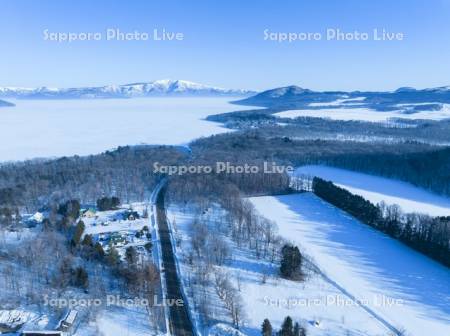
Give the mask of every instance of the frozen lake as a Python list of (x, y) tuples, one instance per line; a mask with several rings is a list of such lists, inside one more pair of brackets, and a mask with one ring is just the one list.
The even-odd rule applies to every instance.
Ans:
[(80, 155), (94, 154), (120, 146), (142, 144), (156, 144), (179, 145), (185, 144), (196, 138), (229, 131), (219, 124), (203, 120), (208, 115), (253, 108), (233, 105), (228, 102), (238, 98), (227, 97), (213, 98), (199, 97), (179, 98), (164, 98), (105, 99), (91, 100), (9, 100), (17, 105), (13, 107), (0, 108), (0, 161), (21, 160), (39, 157), (55, 157), (75, 154)]

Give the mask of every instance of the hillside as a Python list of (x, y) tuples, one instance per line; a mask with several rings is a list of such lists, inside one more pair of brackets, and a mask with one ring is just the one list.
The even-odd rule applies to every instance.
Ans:
[(296, 86), (287, 86), (268, 90), (251, 97), (236, 101), (234, 102), (241, 105), (263, 106), (263, 107), (284, 109), (303, 108), (313, 109), (336, 108), (369, 108), (378, 111), (396, 111), (400, 110), (405, 113), (415, 113), (421, 111), (437, 111), (442, 109), (443, 104), (450, 103), (450, 88), (446, 87), (430, 88), (419, 90), (412, 88), (400, 88), (394, 91), (376, 92), (378, 91), (354, 91), (350, 92), (340, 91), (314, 91)]

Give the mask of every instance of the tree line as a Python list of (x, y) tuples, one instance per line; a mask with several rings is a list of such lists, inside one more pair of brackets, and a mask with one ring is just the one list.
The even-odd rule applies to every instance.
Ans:
[(318, 196), (335, 206), (345, 211), (362, 222), (387, 234), (448, 267), (450, 267), (450, 217), (431, 217), (427, 215), (414, 213), (404, 214), (397, 205), (387, 205), (383, 203), (375, 205), (362, 197), (351, 193), (347, 190), (339, 187), (328, 181), (315, 177), (313, 180), (313, 192)]
[(322, 163), (356, 171), (397, 179), (411, 183), (419, 187), (430, 190), (439, 194), (450, 196), (450, 147), (436, 148), (432, 150), (412, 152), (396, 153), (362, 153), (358, 155), (347, 154), (326, 159)]

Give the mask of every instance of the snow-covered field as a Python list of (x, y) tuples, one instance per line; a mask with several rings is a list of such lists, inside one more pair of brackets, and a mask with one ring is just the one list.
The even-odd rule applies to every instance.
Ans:
[[(374, 122), (384, 122), (396, 118), (400, 118), (414, 120), (420, 119), (439, 120), (450, 118), (450, 104), (443, 104), (442, 110), (436, 111), (421, 111), (414, 113), (402, 113), (402, 110), (383, 112), (377, 111), (369, 108), (361, 107), (349, 108), (351, 107), (314, 109), (290, 110), (285, 111), (274, 114), (276, 116), (284, 118), (310, 117), (325, 118), (329, 118), (335, 120), (356, 120)], [(335, 103), (330, 106), (339, 106), (340, 104)], [(319, 105), (323, 103), (315, 103)]]
[[(145, 226), (150, 224), (147, 218), (141, 218), (134, 220), (126, 220), (122, 219), (122, 214), (128, 210), (127, 206), (123, 206), (117, 210), (102, 211), (96, 212), (95, 217), (88, 218), (86, 217), (81, 218), (85, 225), (85, 234), (97, 234), (102, 233), (117, 232), (123, 230), (141, 230)], [(141, 216), (144, 206), (144, 205), (139, 203), (133, 203), (133, 210), (138, 212)]]
[(156, 332), (152, 325), (151, 318), (145, 308), (141, 307), (121, 306), (114, 306), (112, 305), (99, 312), (95, 319), (80, 324), (73, 336), (124, 336), (165, 335), (165, 334)]
[(310, 103), (309, 106), (314, 107), (333, 106), (340, 106), (348, 104), (352, 105), (356, 105), (365, 104), (361, 102), (366, 99), (366, 97), (362, 97), (348, 98), (348, 95), (347, 98), (343, 98), (330, 102), (326, 102)]
[(450, 216), (450, 199), (433, 193), (405, 182), (347, 170), (328, 166), (308, 165), (297, 168), (295, 173), (316, 176), (333, 182), (337, 185), (363, 197), (375, 204), (384, 201), (387, 205), (396, 204), (400, 206), (404, 212), (416, 212), (428, 214), (434, 216)]
[[(278, 276), (278, 269), (276, 265), (264, 260), (258, 259), (248, 249), (239, 247), (228, 238), (225, 238), (231, 248), (233, 255), (230, 260), (220, 268), (230, 275), (235, 285), (239, 282), (240, 291), (245, 309), (245, 325), (241, 331), (245, 335), (257, 336), (261, 334), (261, 324), (265, 318), (269, 318), (275, 330), (279, 329), (285, 317), (289, 315), (307, 329), (307, 335), (331, 335), (335, 336), (356, 335), (387, 335), (388, 331), (382, 324), (354, 303), (349, 302), (348, 297), (321, 277), (317, 275), (313, 275), (304, 282), (291, 281), (282, 279)], [(191, 250), (189, 225), (196, 218), (202, 218), (206, 220), (213, 226), (215, 221), (220, 222), (223, 212), (210, 210), (205, 214), (198, 217), (189, 209), (183, 211), (178, 208), (171, 208), (168, 213), (169, 220), (176, 224), (177, 231), (175, 235), (179, 243), (177, 249), (183, 281), (186, 288), (191, 281), (189, 279), (192, 272), (188, 262), (188, 257)], [(218, 297), (214, 297), (214, 290), (211, 290), (213, 294), (210, 300), (212, 304), (213, 318), (220, 324), (211, 326), (209, 330), (203, 325), (198, 329), (205, 330), (202, 334), (211, 336), (222, 335), (235, 335), (234, 330), (226, 323), (230, 323)], [(198, 322), (202, 323), (196, 314)]]
[(326, 275), (396, 328), (405, 328), (408, 335), (448, 335), (450, 322), (450, 270), (426, 257), (414, 251), (397, 241), (361, 223), (310, 193), (272, 197), (256, 197), (251, 199), (259, 212), (264, 216), (277, 222), (280, 235), (296, 243), (310, 256)]
[(125, 145), (148, 144), (182, 145), (196, 138), (228, 131), (216, 123), (203, 120), (205, 116), (242, 109), (248, 109), (252, 107), (239, 107), (229, 104), (234, 98), (156, 98), (82, 100), (11, 100), (17, 106), (4, 108), (0, 112), (0, 143), (4, 144), (0, 149), (0, 161), (19, 160), (40, 157), (95, 154), (103, 151)]
[[(116, 307), (103, 312), (99, 317), (98, 315), (95, 325), (96, 333), (92, 333), (92, 335), (106, 336), (129, 335), (137, 336), (154, 334), (150, 332), (153, 329), (149, 322), (149, 317), (144, 308), (128, 308)], [(87, 334), (81, 329), (76, 335), (83, 336)]]

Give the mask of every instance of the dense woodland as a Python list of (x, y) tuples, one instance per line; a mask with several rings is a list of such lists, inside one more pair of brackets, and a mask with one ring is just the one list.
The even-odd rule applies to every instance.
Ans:
[(291, 118), (278, 118), (272, 115), (284, 108), (268, 108), (255, 110), (231, 112), (209, 117), (211, 120), (225, 123), (228, 127), (242, 130), (232, 134), (224, 134), (194, 142), (193, 147), (199, 146), (211, 155), (220, 155), (220, 149), (227, 149), (245, 157), (254, 157), (257, 151), (261, 158), (274, 158), (297, 165), (313, 163), (330, 165), (402, 180), (443, 195), (450, 195), (450, 120), (435, 121), (431, 120), (411, 120), (401, 119), (385, 122), (346, 121), (305, 117)]
[(384, 204), (375, 205), (358, 195), (355, 195), (344, 189), (336, 186), (332, 182), (326, 181), (316, 177), (313, 180), (313, 192), (326, 201), (345, 211), (366, 224), (379, 230), (436, 260), (449, 267), (450, 267), (450, 217), (431, 217), (426, 215), (410, 213), (406, 214), (402, 213), (399, 207), (395, 205), (388, 206)]
[(392, 144), (381, 142), (374, 142), (362, 143), (354, 141), (319, 140), (300, 140), (285, 136), (267, 137), (263, 130), (256, 130), (217, 135), (197, 140), (191, 144), (193, 158), (197, 160), (212, 161), (248, 162), (248, 163), (274, 160), (280, 163), (297, 165), (320, 162), (347, 155), (362, 155), (366, 154), (377, 155), (391, 154), (398, 155), (410, 153), (435, 151), (434, 150), (441, 148), (417, 142), (404, 142)]
[(400, 119), (383, 122), (369, 122), (354, 120), (337, 120), (308, 117), (286, 118), (277, 117), (272, 114), (283, 111), (283, 109), (259, 109), (255, 110), (239, 111), (209, 116), (208, 120), (224, 123), (228, 127), (233, 129), (250, 130), (257, 127), (268, 137), (286, 136), (298, 139), (350, 139), (361, 142), (376, 141), (393, 142), (416, 141), (433, 144), (450, 144), (450, 120), (435, 121), (431, 120), (416, 120)]
[(58, 203), (70, 199), (77, 199), (82, 203), (94, 203), (101, 195), (109, 196), (116, 196), (124, 202), (135, 200), (142, 200), (149, 195), (159, 176), (153, 173), (153, 163), (157, 161), (168, 164), (172, 164), (183, 158), (185, 154), (177, 148), (167, 147), (137, 146), (139, 147), (122, 147), (113, 151), (108, 151), (102, 154), (83, 157), (76, 156), (42, 161), (27, 161), (0, 165), (0, 207), (19, 208), (26, 211), (32, 211), (49, 203)]
[[(285, 136), (267, 136), (263, 130), (257, 129), (213, 136), (194, 141), (190, 146), (190, 151), (174, 147), (154, 147), (150, 146), (124, 147), (101, 154), (84, 157), (66, 157), (58, 159), (4, 164), (0, 166), (0, 218), (12, 218), (19, 210), (29, 212), (37, 210), (43, 206), (71, 199), (77, 199), (82, 203), (94, 204), (100, 196), (116, 196), (124, 202), (141, 201), (148, 198), (152, 188), (161, 176), (153, 172), (153, 162), (159, 162), (166, 165), (215, 165), (217, 161), (228, 162), (234, 165), (250, 164), (262, 167), (263, 162), (274, 162), (280, 165), (325, 164), (403, 180), (444, 195), (450, 195), (450, 149), (417, 142), (400, 142), (396, 143), (325, 140), (301, 140)], [(287, 191), (289, 182), (286, 174), (220, 174), (218, 181), (229, 182), (238, 187), (244, 195), (256, 195), (283, 193)], [(199, 183), (206, 184), (192, 174), (191, 177)]]
[(267, 137), (261, 129), (249, 131), (218, 135), (195, 141), (191, 146), (194, 157), (201, 161), (222, 160), (234, 162), (256, 162), (264, 160), (297, 166), (307, 164), (325, 164), (402, 180), (443, 195), (450, 195), (450, 148), (409, 141), (396, 143), (325, 140), (299, 140), (285, 136)]
[(439, 194), (450, 196), (450, 147), (438, 148), (431, 151), (391, 154), (393, 153), (387, 153), (380, 155), (375, 154), (349, 155), (343, 155), (325, 160), (325, 163), (335, 166), (348, 169), (401, 180), (411, 183), (415, 185), (435, 192)]

